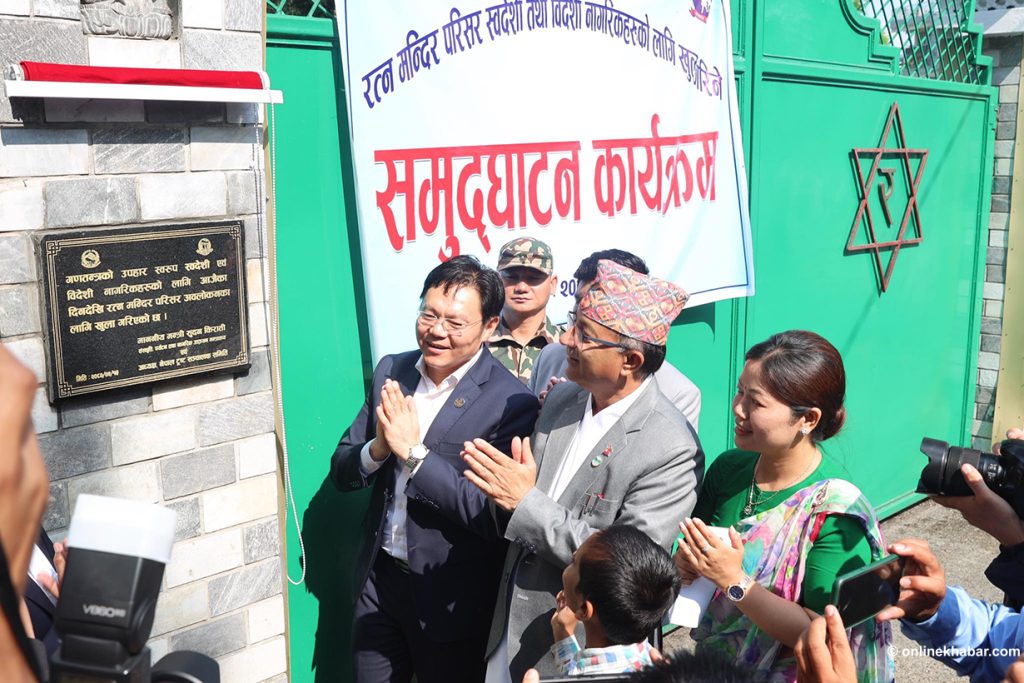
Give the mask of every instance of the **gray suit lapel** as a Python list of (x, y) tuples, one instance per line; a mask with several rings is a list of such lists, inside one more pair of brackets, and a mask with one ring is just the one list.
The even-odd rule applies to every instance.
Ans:
[(536, 488), (545, 493), (549, 490), (558, 469), (559, 464), (566, 453), (574, 437), (580, 421), (586, 409), (586, 403), (590, 397), (590, 393), (581, 388), (574, 398), (569, 399), (564, 409), (565, 420), (563, 424), (550, 432), (545, 445), (543, 454), (538, 464), (538, 478), (536, 484)]
[(595, 479), (615, 456), (621, 457), (628, 449), (633, 434), (640, 431), (657, 398), (656, 384), (652, 381), (636, 401), (597, 443), (587, 457), (581, 464), (557, 502), (561, 505), (571, 509), (575, 504), (587, 491)]

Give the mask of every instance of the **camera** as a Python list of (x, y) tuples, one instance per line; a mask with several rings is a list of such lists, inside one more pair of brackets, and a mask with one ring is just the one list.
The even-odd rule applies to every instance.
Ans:
[(929, 459), (922, 472), (916, 491), (924, 494), (955, 496), (969, 496), (974, 495), (960, 471), (962, 464), (970, 464), (978, 470), (987, 486), (1010, 504), (1020, 517), (1024, 517), (1024, 440), (1011, 439), (1001, 442), (999, 454), (988, 453), (975, 449), (951, 446), (946, 442), (926, 437), (922, 439), (920, 449)]

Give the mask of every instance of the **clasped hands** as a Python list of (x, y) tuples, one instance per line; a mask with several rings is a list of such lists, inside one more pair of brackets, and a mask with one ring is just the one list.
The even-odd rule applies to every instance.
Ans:
[(536, 483), (537, 466), (532, 454), (529, 438), (514, 437), (511, 442), (511, 458), (481, 438), (470, 442), (465, 442), (462, 457), (468, 466), (462, 474), (475, 485), (499, 507), (507, 511), (513, 511)]
[(408, 459), (411, 447), (421, 442), (419, 420), (414, 398), (403, 394), (399, 383), (391, 379), (386, 379), (381, 391), (381, 400), (376, 409), (376, 436), (370, 445), (370, 454), (373, 460), (380, 462), (386, 459), (391, 452), (403, 462)]
[(700, 520), (687, 518), (678, 525), (684, 537), (680, 539), (673, 559), (685, 585), (691, 584), (699, 575), (710, 580), (723, 590), (739, 582), (743, 575), (742, 563), (743, 559), (743, 540), (734, 528), (729, 528), (729, 543), (723, 541)]

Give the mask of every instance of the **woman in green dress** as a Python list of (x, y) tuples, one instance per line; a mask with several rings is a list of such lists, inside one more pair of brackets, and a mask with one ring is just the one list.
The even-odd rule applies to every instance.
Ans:
[[(804, 608), (820, 615), (829, 601), (836, 577), (884, 556), (884, 546), (875, 513), (843, 468), (822, 451), (820, 444), (837, 433), (844, 423), (845, 372), (840, 354), (827, 340), (812, 332), (788, 330), (750, 348), (733, 401), (736, 449), (722, 453), (708, 469), (692, 518), (680, 524), (683, 534), (674, 557), (686, 584), (703, 575), (719, 588), (692, 635), (701, 649), (717, 650), (758, 671), (761, 681), (796, 681), (796, 664), (791, 650), (812, 618)], [(890, 625), (868, 622), (849, 631), (861, 682), (892, 681), (895, 666), (887, 648), (891, 641)], [(729, 527), (729, 541), (719, 540), (709, 527)]]

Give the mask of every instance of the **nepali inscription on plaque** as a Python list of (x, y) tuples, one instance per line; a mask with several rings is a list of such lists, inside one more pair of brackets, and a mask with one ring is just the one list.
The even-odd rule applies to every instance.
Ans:
[(49, 370), (47, 381), (50, 400), (212, 371), (243, 369), (249, 365), (249, 342), (245, 293), (242, 227), (239, 221), (105, 230), (62, 231), (38, 237), (43, 284)]

